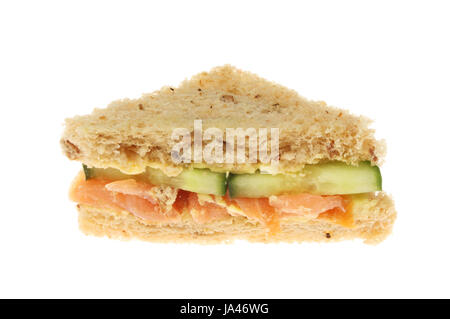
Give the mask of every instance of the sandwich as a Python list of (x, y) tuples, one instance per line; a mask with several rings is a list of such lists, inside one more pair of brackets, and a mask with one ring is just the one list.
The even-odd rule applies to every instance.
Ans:
[(390, 235), (396, 216), (393, 200), (383, 191), (380, 168), (385, 152), (385, 143), (375, 138), (368, 119), (328, 105), (324, 102), (307, 100), (292, 90), (226, 64), (196, 75), (175, 87), (164, 86), (159, 90), (136, 99), (120, 99), (101, 109), (95, 109), (91, 114), (67, 119), (61, 143), (64, 154), (70, 159), (81, 162), (81, 169), (70, 188), (70, 197), (77, 205), (80, 230), (85, 234), (120, 239), (137, 239), (155, 242), (177, 242), (216, 243), (243, 240), (254, 242), (329, 242), (350, 239), (361, 239), (366, 243), (378, 243)]

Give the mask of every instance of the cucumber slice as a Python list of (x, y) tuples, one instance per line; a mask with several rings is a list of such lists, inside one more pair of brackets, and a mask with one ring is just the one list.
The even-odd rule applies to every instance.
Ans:
[(273, 195), (304, 193), (318, 194), (322, 195), (353, 194), (377, 191), (382, 189), (382, 183), (380, 171), (377, 166), (371, 166), (370, 162), (362, 162), (357, 166), (351, 166), (341, 162), (331, 162), (323, 164), (307, 165), (299, 174), (287, 175), (280, 174), (276, 175), (271, 175), (258, 173), (252, 174), (230, 174), (228, 181), (229, 193), (231, 197), (247, 197), (252, 198), (267, 197)]
[(299, 190), (302, 186), (298, 179), (295, 177), (280, 174), (274, 175), (257, 173), (249, 174), (234, 174), (230, 173), (228, 179), (228, 190), (231, 198), (238, 197), (256, 198), (263, 197), (267, 197), (271, 195), (278, 195), (282, 194), (295, 193), (298, 188)]
[(225, 195), (227, 183), (226, 182), (226, 174), (224, 173), (213, 172), (208, 169), (188, 169), (184, 170), (178, 175), (174, 177), (170, 177), (166, 175), (160, 170), (152, 168), (147, 168), (146, 175), (151, 183), (157, 185), (167, 185), (189, 191), (204, 194), (212, 194), (221, 196)]
[(83, 164), (83, 170), (85, 175), (85, 179), (88, 180), (94, 178), (103, 178), (113, 180), (119, 180), (130, 179), (132, 178), (138, 180), (144, 180), (144, 176), (142, 174), (136, 175), (130, 175), (122, 173), (120, 170), (112, 168), (105, 168), (107, 169), (99, 168), (90, 168)]
[(170, 177), (164, 174), (161, 170), (152, 168), (147, 168), (146, 172), (136, 175), (130, 175), (122, 173), (120, 170), (112, 168), (89, 168), (83, 164), (83, 169), (85, 174), (86, 180), (93, 178), (104, 178), (114, 180), (134, 179), (140, 181), (147, 182), (154, 185), (165, 185), (193, 192), (205, 194), (210, 194), (222, 196), (226, 194), (226, 173), (221, 173), (212, 172), (208, 169), (188, 169), (184, 170), (178, 175), (174, 177)]
[(358, 166), (351, 166), (341, 162), (334, 162), (318, 165), (309, 165), (305, 170), (306, 177), (319, 193), (326, 195), (343, 194), (352, 194), (365, 193), (382, 190), (382, 179), (380, 170), (378, 166), (373, 166), (367, 161), (363, 162), (360, 162)]

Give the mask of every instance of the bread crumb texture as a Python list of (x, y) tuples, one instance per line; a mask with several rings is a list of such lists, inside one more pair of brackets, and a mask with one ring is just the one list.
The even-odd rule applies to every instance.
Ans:
[[(113, 102), (107, 108), (96, 109), (89, 115), (74, 117), (66, 120), (65, 130), (61, 140), (62, 147), (68, 158), (80, 161), (94, 167), (114, 167), (126, 172), (140, 172), (147, 166), (163, 165), (175, 167), (171, 158), (171, 150), (176, 142), (171, 139), (172, 129), (177, 128), (189, 128), (193, 137), (193, 128), (194, 120), (201, 119), (203, 123), (203, 130), (214, 127), (224, 130), (228, 128), (279, 128), (279, 137), (280, 171), (298, 170), (305, 164), (312, 164), (328, 160), (337, 160), (352, 164), (365, 160), (371, 161), (375, 166), (381, 163), (385, 150), (384, 142), (375, 140), (373, 130), (369, 128), (370, 120), (364, 117), (352, 115), (348, 111), (327, 106), (325, 102), (307, 100), (292, 90), (261, 78), (256, 75), (225, 65), (196, 75), (185, 81), (178, 87), (166, 87), (137, 99), (124, 99)], [(229, 170), (235, 172), (253, 171), (259, 168), (261, 163), (243, 165), (229, 164), (206, 165), (214, 170)], [(207, 163), (199, 163), (193, 166), (201, 167)]]
[(295, 218), (283, 220), (280, 232), (274, 235), (269, 235), (266, 227), (257, 222), (241, 217), (231, 217), (225, 220), (204, 224), (195, 223), (190, 216), (189, 212), (185, 212), (182, 223), (170, 224), (164, 224), (152, 223), (139, 218), (125, 211), (117, 211), (84, 205), (78, 205), (79, 215), (79, 225), (84, 234), (123, 240), (136, 239), (154, 242), (198, 243), (203, 244), (230, 243), (236, 240), (243, 240), (268, 243), (275, 242), (330, 242), (351, 239), (361, 239), (368, 244), (377, 244), (386, 238), (391, 232), (396, 217), (396, 213), (392, 199), (383, 192), (373, 194), (369, 202), (355, 203), (353, 211), (356, 225), (352, 228), (348, 228), (322, 220), (311, 220), (307, 221)]

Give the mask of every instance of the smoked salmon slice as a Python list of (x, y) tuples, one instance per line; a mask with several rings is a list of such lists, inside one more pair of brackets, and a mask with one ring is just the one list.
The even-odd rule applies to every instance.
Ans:
[(299, 194), (295, 195), (291, 195), (271, 196), (269, 200), (270, 204), (274, 207), (281, 213), (308, 217), (312, 219), (316, 218), (321, 219), (350, 228), (354, 226), (354, 221), (352, 211), (352, 200), (348, 196), (342, 195), (324, 196), (308, 194)]
[(319, 218), (339, 224), (346, 227), (353, 227), (353, 218), (348, 204), (352, 202), (344, 196), (334, 195), (336, 196), (324, 196), (308, 194), (297, 194), (291, 195), (272, 196), (269, 198), (232, 198), (226, 197), (227, 204), (235, 203), (239, 206), (243, 213), (247, 218), (259, 221), (268, 227), (271, 233), (276, 233), (280, 228), (280, 219), (285, 215), (297, 215), (312, 218)]
[(114, 193), (107, 191), (105, 186), (112, 181), (96, 179), (91, 179), (87, 181), (84, 180), (84, 177), (81, 173), (73, 182), (70, 189), (69, 194), (70, 199), (78, 203), (116, 209), (120, 209), (120, 206), (114, 202)]
[(346, 196), (340, 196), (343, 198), (343, 202), (344, 208), (336, 207), (320, 214), (317, 219), (323, 219), (328, 221), (348, 228), (352, 228), (355, 226), (353, 214), (352, 209), (353, 211), (353, 203), (351, 199)]
[[(71, 188), (69, 196), (74, 201), (78, 203), (108, 208), (124, 210), (129, 212), (140, 218), (154, 222), (176, 222), (181, 220), (181, 212), (174, 209), (163, 213), (158, 205), (144, 198), (137, 195), (133, 195), (131, 189), (129, 189), (124, 193), (108, 190), (107, 184), (116, 183), (109, 180), (95, 179), (84, 180), (83, 178), (77, 178)], [(112, 187), (112, 189), (118, 190), (118, 188)]]
[(235, 198), (232, 199), (243, 212), (247, 218), (259, 221), (264, 225), (268, 227), (271, 233), (273, 234), (279, 231), (280, 227), (279, 214), (275, 211), (274, 207), (269, 204), (269, 198)]
[(280, 212), (299, 215), (314, 218), (326, 211), (336, 208), (344, 209), (344, 204), (342, 196), (324, 196), (308, 194), (289, 195), (271, 196), (269, 200), (270, 205), (275, 208)]
[(199, 203), (197, 194), (190, 192), (188, 199), (188, 206), (194, 221), (200, 224), (204, 224), (209, 222), (226, 219), (231, 217), (226, 208), (220, 206), (209, 202), (205, 202), (201, 204)]
[(351, 210), (351, 197), (337, 195), (331, 196), (325, 196), (306, 194), (272, 196), (268, 198), (231, 198), (227, 195), (222, 198), (227, 205), (220, 205), (213, 202), (200, 202), (196, 193), (178, 190), (175, 201), (168, 211), (163, 211), (151, 191), (153, 185), (137, 181), (133, 179), (114, 181), (97, 178), (86, 180), (82, 174), (74, 181), (70, 191), (70, 198), (76, 202), (95, 206), (127, 211), (142, 219), (154, 222), (179, 222), (183, 213), (187, 208), (196, 223), (203, 224), (228, 218), (232, 215), (236, 215), (235, 209), (231, 215), (227, 208), (231, 205), (237, 206), (242, 216), (261, 223), (269, 229), (270, 233), (274, 234), (280, 230), (280, 221), (284, 216), (295, 215), (321, 219), (347, 227), (352, 227), (354, 222)]
[(157, 203), (150, 191), (151, 191), (153, 185), (146, 183), (138, 182), (132, 178), (127, 180), (121, 180), (109, 183), (105, 186), (107, 190), (124, 194), (129, 195), (134, 195), (145, 199), (155, 204)]

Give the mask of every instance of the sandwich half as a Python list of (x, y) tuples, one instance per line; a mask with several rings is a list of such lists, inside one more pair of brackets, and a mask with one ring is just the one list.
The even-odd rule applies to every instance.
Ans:
[[(239, 239), (257, 242), (274, 242), (333, 241), (358, 238), (367, 243), (378, 243), (390, 233), (396, 216), (393, 200), (382, 190), (380, 167), (385, 151), (384, 143), (375, 139), (368, 119), (352, 115), (348, 111), (328, 106), (323, 102), (310, 101), (300, 96), (294, 91), (227, 65), (194, 76), (177, 87), (166, 87), (137, 99), (125, 99), (113, 102), (106, 108), (94, 110), (91, 114), (67, 119), (61, 143), (65, 156), (82, 163), (82, 169), (70, 187), (70, 198), (77, 203), (80, 229), (86, 234), (121, 239), (135, 238), (155, 242), (188, 242), (209, 243), (228, 242)], [(227, 134), (228, 130), (245, 134), (239, 143), (239, 134)]]

